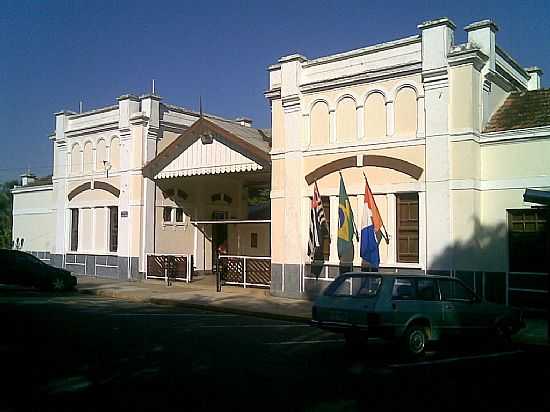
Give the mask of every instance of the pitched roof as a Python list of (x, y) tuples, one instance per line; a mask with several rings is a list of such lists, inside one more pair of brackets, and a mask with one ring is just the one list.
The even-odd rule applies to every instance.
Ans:
[(217, 118), (209, 118), (203, 117), (196, 121), (191, 127), (187, 129), (153, 159), (144, 166), (142, 170), (145, 176), (152, 178), (160, 172), (198, 139), (206, 131), (211, 131), (216, 133), (224, 144), (230, 147), (236, 147), (242, 152), (259, 164), (265, 167), (270, 167), (271, 163), (270, 154), (270, 144), (271, 140), (259, 129), (243, 126), (234, 122)]
[(491, 132), (538, 127), (550, 125), (550, 89), (537, 90), (520, 92), (514, 92), (510, 94), (499, 109), (493, 114), (483, 132)]
[(270, 152), (270, 139), (268, 140), (266, 135), (262, 129), (258, 129), (251, 127), (243, 126), (237, 123), (217, 118), (208, 118), (208, 120), (238, 137), (251, 144), (268, 153)]

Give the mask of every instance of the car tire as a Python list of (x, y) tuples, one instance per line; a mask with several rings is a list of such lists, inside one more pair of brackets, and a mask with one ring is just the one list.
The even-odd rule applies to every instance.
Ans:
[(366, 337), (362, 335), (358, 332), (353, 332), (349, 331), (351, 332), (345, 332), (344, 335), (345, 342), (347, 347), (351, 350), (356, 350), (365, 345), (369, 341)]
[(60, 277), (56, 277), (58, 278), (54, 278), (51, 282), (51, 290), (58, 292), (60, 291), (64, 291), (66, 288), (66, 283), (64, 279)]
[(402, 338), (402, 348), (405, 355), (409, 357), (419, 357), (424, 354), (427, 341), (427, 336), (426, 332), (425, 327), (418, 325), (412, 325), (407, 328)]
[(497, 347), (504, 349), (509, 348), (512, 344), (512, 339), (511, 337), (513, 333), (510, 327), (504, 323), (500, 321), (495, 327), (494, 334), (496, 341)]

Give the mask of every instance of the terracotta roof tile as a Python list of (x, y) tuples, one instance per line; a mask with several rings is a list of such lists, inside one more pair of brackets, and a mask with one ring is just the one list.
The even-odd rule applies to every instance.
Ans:
[(491, 132), (538, 127), (550, 125), (550, 89), (543, 89), (539, 90), (520, 92), (514, 92), (510, 94), (498, 110), (491, 117), (484, 131), (485, 132)]

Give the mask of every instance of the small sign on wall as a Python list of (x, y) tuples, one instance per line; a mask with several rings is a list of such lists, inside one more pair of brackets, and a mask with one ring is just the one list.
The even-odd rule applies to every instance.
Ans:
[(121, 211), (121, 217), (128, 217), (128, 211)]

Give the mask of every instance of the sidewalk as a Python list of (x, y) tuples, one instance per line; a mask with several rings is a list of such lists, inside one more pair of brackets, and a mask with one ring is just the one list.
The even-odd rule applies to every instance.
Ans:
[(137, 302), (172, 305), (179, 305), (196, 308), (231, 312), (248, 315), (281, 319), (292, 321), (306, 322), (310, 319), (312, 303), (309, 301), (272, 297), (267, 289), (247, 288), (224, 286), (221, 292), (216, 292), (215, 281), (213, 277), (202, 282), (186, 283), (175, 282), (170, 286), (166, 286), (163, 280), (149, 280), (141, 282), (122, 282), (105, 279), (101, 279), (84, 276), (78, 276), (78, 292), (121, 299)]
[[(83, 276), (78, 276), (78, 291), (83, 293), (122, 299), (130, 301), (156, 304), (175, 305), (211, 310), (229, 312), (254, 316), (279, 319), (300, 322), (306, 322), (310, 320), (312, 302), (305, 300), (289, 299), (274, 297), (269, 294), (270, 290), (224, 286), (222, 292), (216, 292), (213, 277), (204, 281), (191, 283), (174, 283), (170, 286), (166, 286), (162, 280), (151, 280), (140, 282), (122, 282)], [(548, 349), (550, 345), (547, 336), (547, 320), (539, 318), (526, 318), (527, 327), (513, 337), (514, 342), (523, 345), (535, 346)]]

